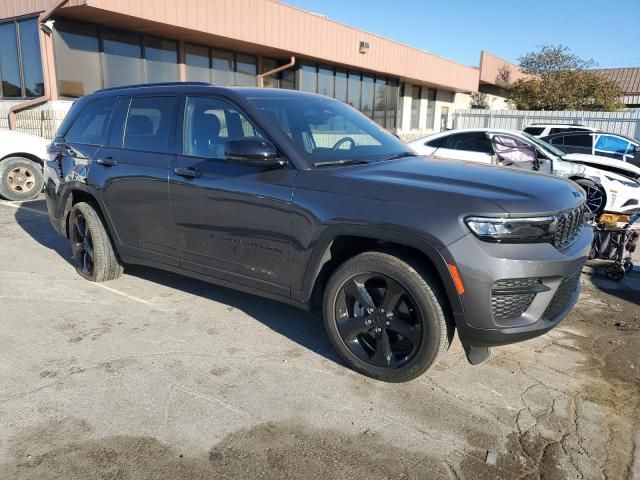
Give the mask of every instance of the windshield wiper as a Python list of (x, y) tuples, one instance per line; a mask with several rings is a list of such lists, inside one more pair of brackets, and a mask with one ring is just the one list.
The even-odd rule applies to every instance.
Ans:
[(369, 163), (368, 161), (359, 159), (343, 159), (339, 160), (335, 160), (315, 162), (314, 167), (337, 166), (357, 164), (362, 164)]
[(419, 155), (413, 152), (402, 152), (390, 156), (383, 159), (382, 161), (392, 160), (404, 158), (409, 157), (418, 157)]

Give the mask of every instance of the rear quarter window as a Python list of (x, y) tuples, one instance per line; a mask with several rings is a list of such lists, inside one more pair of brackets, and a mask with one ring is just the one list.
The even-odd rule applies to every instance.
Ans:
[(71, 126), (64, 137), (67, 142), (95, 145), (102, 145), (106, 144), (109, 122), (118, 97), (106, 97), (91, 101), (85, 106), (74, 120)]

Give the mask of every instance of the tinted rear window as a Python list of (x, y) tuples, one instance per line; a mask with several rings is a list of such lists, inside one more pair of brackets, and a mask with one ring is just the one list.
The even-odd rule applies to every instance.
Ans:
[(564, 145), (569, 146), (586, 147), (591, 148), (592, 144), (592, 136), (588, 134), (581, 134), (577, 135), (568, 135), (564, 137)]
[(109, 123), (117, 98), (118, 97), (106, 97), (91, 101), (85, 106), (75, 120), (65, 136), (66, 141), (70, 142), (97, 145), (104, 145), (106, 141)]
[(542, 127), (528, 127), (524, 129), (524, 132), (529, 133), (527, 134), (533, 135), (535, 136), (540, 135), (544, 132), (544, 128)]

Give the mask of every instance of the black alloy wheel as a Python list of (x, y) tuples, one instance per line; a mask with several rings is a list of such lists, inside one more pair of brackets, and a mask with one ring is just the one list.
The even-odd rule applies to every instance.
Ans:
[(420, 314), (415, 302), (407, 290), (396, 281), (380, 273), (365, 273), (352, 277), (343, 284), (338, 293), (335, 305), (335, 315), (338, 331), (344, 343), (352, 353), (363, 361), (379, 367), (399, 368), (411, 361), (421, 344), (423, 332)]
[(586, 206), (589, 213), (598, 216), (604, 211), (606, 204), (606, 195), (601, 186), (590, 180), (586, 179), (579, 179), (575, 182), (585, 191), (586, 199)]
[(94, 249), (92, 235), (87, 221), (85, 217), (82, 213), (78, 212), (74, 215), (71, 233), (72, 251), (78, 270), (86, 276), (92, 276), (94, 268)]

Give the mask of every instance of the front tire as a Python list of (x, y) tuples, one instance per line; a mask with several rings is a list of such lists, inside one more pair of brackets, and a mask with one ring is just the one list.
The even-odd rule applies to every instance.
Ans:
[(38, 196), (43, 188), (43, 175), (41, 166), (32, 160), (20, 157), (10, 157), (0, 161), (0, 196), (11, 201), (23, 201), (30, 200)]
[(73, 206), (69, 218), (69, 234), (76, 271), (85, 279), (95, 282), (103, 282), (118, 278), (123, 273), (123, 268), (115, 254), (110, 238), (100, 217), (93, 206), (88, 203), (81, 202)]
[(599, 216), (602, 214), (605, 208), (607, 199), (606, 197), (606, 193), (602, 187), (589, 179), (578, 179), (574, 181), (585, 191), (586, 197), (586, 205), (589, 213)]
[(453, 332), (445, 316), (446, 305), (437, 287), (429, 275), (421, 273), (401, 258), (382, 252), (366, 252), (353, 257), (337, 268), (329, 280), (324, 295), (324, 321), (330, 340), (343, 359), (355, 370), (369, 377), (388, 382), (405, 382), (418, 377), (434, 364), (449, 347)]

